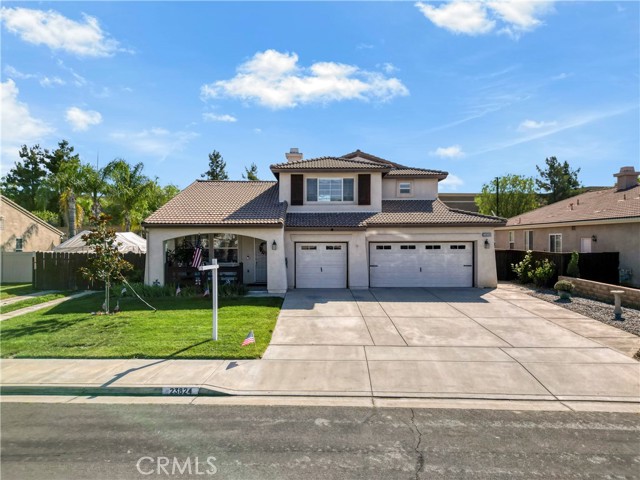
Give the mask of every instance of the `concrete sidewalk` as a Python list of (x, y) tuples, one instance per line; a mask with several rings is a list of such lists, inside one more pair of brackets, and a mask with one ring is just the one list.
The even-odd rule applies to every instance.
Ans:
[(364, 291), (294, 291), (287, 294), (271, 343), (262, 360), (3, 360), (0, 364), (0, 378), (4, 393), (54, 393), (74, 395), (162, 394), (162, 387), (199, 387), (201, 395), (219, 395), (359, 398), (364, 399), (455, 399), (473, 401), (590, 402), (632, 405), (640, 412), (640, 363), (605, 345), (602, 339), (636, 341), (638, 337), (507, 288), (492, 291), (472, 289), (392, 289)]
[[(6, 314), (0, 314), (0, 322), (6, 320), (22, 315), (57, 305), (67, 301), (96, 293), (98, 292), (92, 291), (86, 291), (78, 293), (69, 296), (34, 305), (30, 306), (10, 312)], [(25, 298), (31, 298), (30, 296)]]

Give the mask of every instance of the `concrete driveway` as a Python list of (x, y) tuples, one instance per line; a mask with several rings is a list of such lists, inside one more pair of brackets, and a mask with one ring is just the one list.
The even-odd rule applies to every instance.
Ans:
[(534, 400), (602, 400), (636, 402), (640, 400), (640, 363), (604, 345), (607, 339), (637, 337), (565, 309), (531, 297), (507, 285), (494, 290), (462, 289), (293, 290), (287, 294), (269, 347), (262, 362), (251, 366), (251, 377), (263, 385), (257, 390), (338, 393), (351, 395), (489, 398), (512, 398)]

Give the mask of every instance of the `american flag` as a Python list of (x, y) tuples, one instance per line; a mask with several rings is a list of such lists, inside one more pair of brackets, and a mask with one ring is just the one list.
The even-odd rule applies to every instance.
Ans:
[(202, 260), (202, 249), (200, 243), (198, 243), (198, 244), (194, 250), (193, 257), (192, 256), (191, 266), (197, 268), (201, 266)]
[(180, 294), (181, 290), (180, 286), (178, 285), (176, 289), (176, 296), (178, 296)]
[(203, 297), (206, 297), (210, 295), (210, 291), (208, 285), (207, 286), (203, 294)]
[(241, 346), (243, 347), (253, 343), (254, 345), (255, 343), (255, 339), (253, 331), (250, 331), (246, 338), (244, 340)]

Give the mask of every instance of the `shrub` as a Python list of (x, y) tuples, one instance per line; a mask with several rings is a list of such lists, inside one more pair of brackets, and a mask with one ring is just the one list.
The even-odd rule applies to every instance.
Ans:
[(516, 264), (511, 264), (512, 271), (517, 275), (519, 281), (524, 284), (532, 282), (532, 275), (534, 268), (533, 260), (532, 256), (532, 252), (530, 249), (526, 254), (522, 261)]
[(242, 296), (246, 295), (247, 291), (247, 287), (243, 284), (237, 283), (232, 283), (230, 284), (221, 285), (218, 290), (219, 297), (233, 297)]
[[(173, 284), (166, 284), (162, 286), (158, 284), (150, 285), (146, 285), (142, 283), (129, 282), (131, 286), (142, 298), (172, 297), (176, 296), (177, 285)], [(219, 286), (218, 293), (220, 298), (227, 297), (231, 297), (244, 296), (247, 292), (247, 287), (243, 284), (226, 284)], [(180, 285), (180, 297), (186, 297), (203, 296), (203, 286), (184, 286)], [(112, 291), (119, 296), (122, 289), (126, 287), (129, 296), (132, 295), (127, 287), (122, 283), (112, 288)]]
[(541, 262), (537, 261), (534, 269), (531, 275), (534, 284), (538, 287), (543, 287), (548, 285), (550, 280), (554, 276), (556, 268), (555, 264), (551, 260), (545, 259)]
[(580, 273), (578, 265), (579, 257), (579, 252), (575, 251), (571, 253), (571, 258), (566, 271), (567, 275), (571, 277), (578, 278), (580, 277)]
[(556, 282), (553, 288), (558, 291), (560, 292), (562, 291), (571, 293), (573, 292), (575, 287), (574, 286), (570, 281), (565, 280), (561, 280), (557, 282)]

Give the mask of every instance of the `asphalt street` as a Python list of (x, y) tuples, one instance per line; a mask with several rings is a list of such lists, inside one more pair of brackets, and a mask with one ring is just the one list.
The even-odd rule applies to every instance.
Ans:
[(334, 479), (545, 478), (640, 478), (640, 418), (635, 414), (469, 410), (360, 408), (348, 407), (270, 407), (183, 405), (137, 405), (115, 404), (85, 405), (3, 403), (1, 407), (1, 462), (3, 480), (56, 479), (216, 478), (225, 479)]

